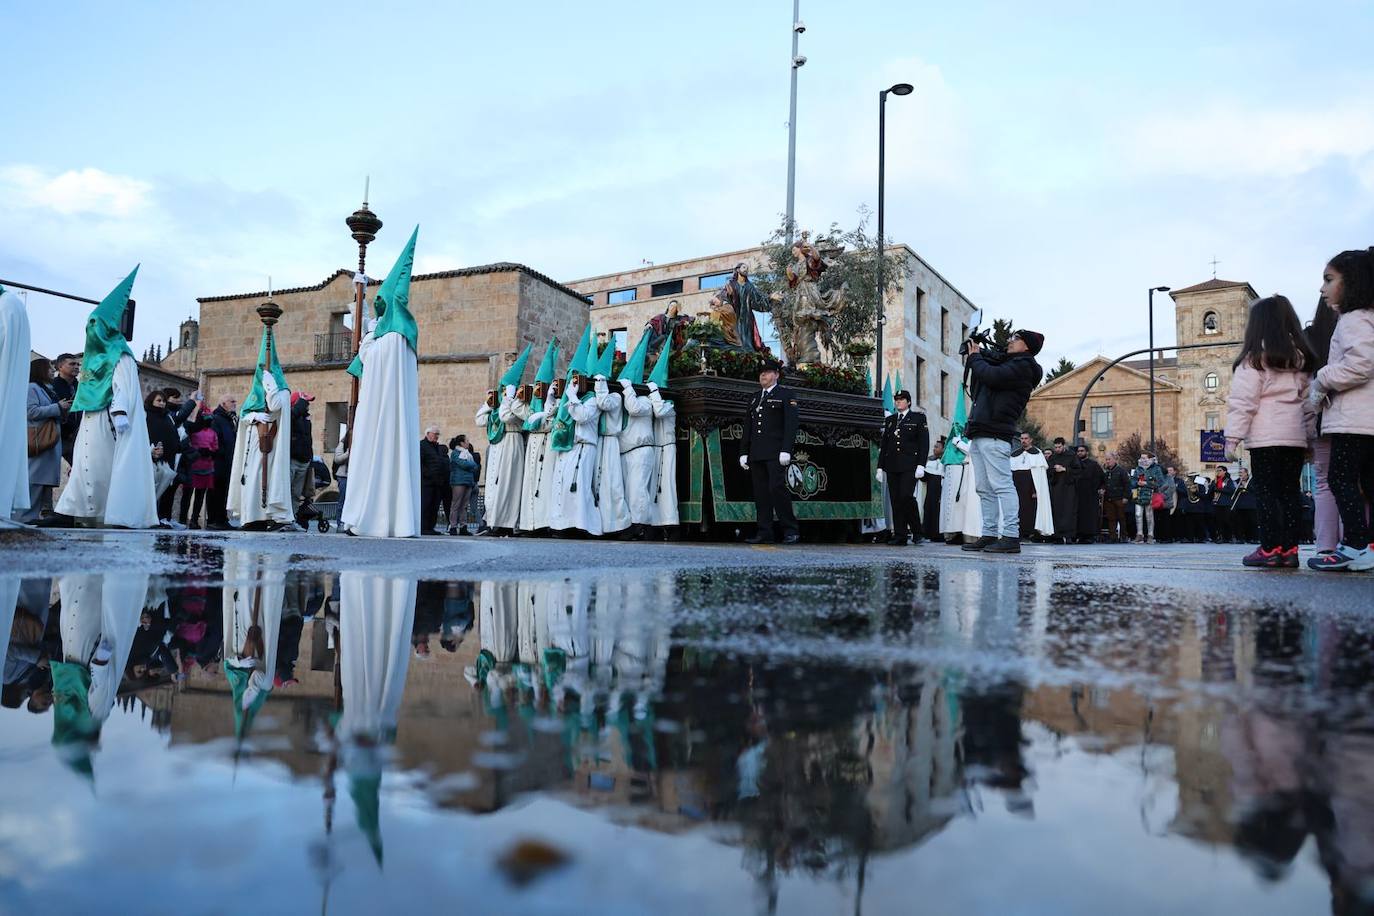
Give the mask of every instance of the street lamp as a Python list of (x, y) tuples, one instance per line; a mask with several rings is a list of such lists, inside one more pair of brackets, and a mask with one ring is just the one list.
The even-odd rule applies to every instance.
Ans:
[[(352, 353), (355, 357), (360, 349), (363, 321), (362, 317), (365, 289), (365, 283), (357, 281), (365, 276), (365, 259), (367, 246), (374, 240), (383, 223), (368, 207), (368, 193), (370, 189), (370, 175), (365, 181), (365, 191), (362, 206), (344, 220), (358, 246), (358, 275), (355, 279), (354, 323), (352, 337)], [(348, 435), (352, 432), (360, 389), (358, 376), (352, 376), (347, 416)]]
[(879, 92), (878, 187), (877, 220), (877, 253), (878, 257), (877, 278), (878, 311), (877, 322), (877, 340), (875, 366), (875, 396), (881, 396), (882, 386), (883, 340), (883, 328), (885, 320), (885, 302), (883, 272), (885, 260), (884, 211), (885, 177), (885, 104), (888, 93), (904, 97), (915, 90), (910, 83), (899, 83)]
[[(1157, 444), (1155, 422), (1155, 357), (1153, 323), (1153, 297), (1156, 292), (1170, 292), (1170, 286), (1158, 286), (1149, 290), (1149, 389), (1150, 425), (1150, 446), (1152, 450), (1157, 449)], [(1179, 447), (1176, 442), (1175, 447)]]

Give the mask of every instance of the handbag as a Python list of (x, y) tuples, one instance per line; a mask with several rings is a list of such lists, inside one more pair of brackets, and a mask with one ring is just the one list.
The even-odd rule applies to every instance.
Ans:
[(60, 439), (60, 427), (55, 419), (47, 419), (35, 426), (29, 426), (27, 430), (28, 439), (27, 446), (27, 454), (31, 457), (41, 455), (55, 446)]
[(1150, 505), (1152, 510), (1159, 510), (1164, 508), (1165, 502), (1163, 493), (1156, 491), (1151, 497)]

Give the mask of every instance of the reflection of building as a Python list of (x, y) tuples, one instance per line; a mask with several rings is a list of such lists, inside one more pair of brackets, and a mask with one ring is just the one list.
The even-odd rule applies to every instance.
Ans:
[[(1186, 468), (1200, 468), (1199, 431), (1224, 429), (1227, 396), (1236, 349), (1231, 346), (1179, 351), (1173, 356), (1156, 355), (1156, 434), (1178, 453)], [(1149, 359), (1133, 359), (1109, 369), (1083, 404), (1081, 435), (1095, 454), (1114, 450), (1133, 433), (1149, 437)], [(1248, 283), (1214, 279), (1170, 293), (1175, 305), (1178, 345), (1241, 340), (1250, 303), (1259, 296)], [(1048, 436), (1072, 439), (1072, 419), (1077, 402), (1088, 382), (1110, 361), (1110, 357), (1098, 356), (1037, 389), (1026, 410)]]
[[(885, 375), (897, 371), (919, 405), (931, 418), (931, 426), (942, 432), (948, 424), (962, 369), (957, 350), (967, 331), (973, 304), (911, 248), (894, 244), (888, 251), (903, 253), (907, 264), (899, 289), (888, 297), (883, 359)], [(633, 346), (648, 319), (666, 311), (668, 304), (677, 299), (685, 316), (706, 315), (710, 297), (729, 280), (736, 264), (743, 262), (758, 270), (764, 260), (764, 248), (756, 247), (571, 281), (568, 285), (589, 298), (595, 331), (624, 338)], [(765, 320), (759, 330), (776, 353), (779, 347), (769, 340), (772, 325)]]

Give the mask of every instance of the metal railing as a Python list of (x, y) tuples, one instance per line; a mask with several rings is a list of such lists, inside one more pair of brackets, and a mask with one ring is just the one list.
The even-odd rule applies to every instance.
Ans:
[(353, 354), (352, 345), (352, 331), (334, 333), (316, 334), (315, 341), (314, 362), (319, 363), (331, 363), (344, 362), (350, 360)]

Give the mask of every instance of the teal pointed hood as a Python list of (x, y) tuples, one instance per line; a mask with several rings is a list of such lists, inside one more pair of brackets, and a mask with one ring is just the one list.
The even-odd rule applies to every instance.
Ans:
[(660, 387), (667, 387), (671, 351), (670, 342), (665, 342), (660, 352), (649, 380)]
[(139, 267), (135, 266), (133, 271), (110, 292), (92, 311), (87, 321), (85, 345), (77, 394), (71, 407), (72, 411), (96, 411), (106, 409), (112, 401), (112, 382), (115, 369), (121, 357), (126, 354), (136, 359), (121, 331), (123, 317)]
[(276, 352), (274, 338), (269, 339), (268, 330), (264, 327), (252, 386), (249, 394), (240, 406), (240, 413), (245, 414), (255, 412), (269, 413), (265, 389), (262, 383), (261, 372), (265, 369), (272, 375), (281, 390), (290, 390)]
[(591, 347), (591, 328), (589, 324), (585, 329), (577, 347), (570, 360), (565, 378), (570, 381), (573, 374), (586, 374), (587, 369), (586, 365)]
[[(417, 225), (406, 245), (373, 299), (373, 308), (377, 323), (373, 333), (376, 340), (390, 333), (399, 333), (407, 340), (413, 352), (418, 353), (418, 330), (415, 320), (408, 307), (410, 288), (418, 230)], [(361, 377), (363, 365), (356, 356), (347, 371), (357, 377)]]
[(543, 358), (537, 370), (534, 382), (548, 384), (554, 380), (556, 373), (556, 364), (559, 351), (559, 343), (555, 336), (547, 346)]
[(499, 386), (517, 385), (521, 383), (532, 348), (532, 344), (528, 344), (516, 360), (502, 376), (499, 381)]
[(633, 352), (629, 356), (617, 377), (618, 380), (628, 380), (635, 385), (643, 383), (650, 334), (646, 331), (641, 337)]
[(882, 395), (883, 408), (886, 413), (890, 414), (896, 411), (895, 405), (894, 393), (890, 376), (884, 382), (882, 390)]
[(615, 353), (614, 336), (610, 335), (604, 348), (596, 360), (594, 365), (590, 365), (593, 357), (588, 357), (590, 375), (603, 377), (609, 380), (613, 375), (614, 353)]

